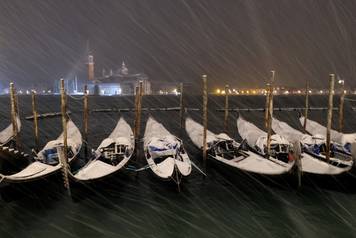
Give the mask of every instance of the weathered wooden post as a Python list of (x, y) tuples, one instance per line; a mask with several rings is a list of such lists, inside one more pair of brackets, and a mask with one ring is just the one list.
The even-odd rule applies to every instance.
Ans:
[(64, 81), (65, 80), (61, 79), (61, 86), (60, 90), (61, 96), (61, 112), (62, 120), (63, 138), (63, 142), (65, 155), (67, 158), (67, 118), (66, 111), (67, 107), (66, 102), (66, 94), (64, 86)]
[(138, 105), (138, 121), (137, 119), (138, 123), (137, 124), (138, 128), (137, 133), (138, 131), (138, 137), (140, 137), (141, 120), (142, 110), (142, 98), (144, 93), (143, 92), (143, 81), (140, 81), (139, 84), (139, 88)]
[(344, 105), (345, 95), (344, 80), (339, 80), (339, 84), (341, 84), (341, 92), (339, 106), (339, 132), (341, 132), (343, 131), (344, 123)]
[(331, 143), (330, 145), (331, 136), (330, 134), (332, 122), (333, 105), (333, 101), (334, 87), (335, 76), (334, 74), (330, 74), (329, 96), (328, 103), (327, 125), (326, 138), (326, 160), (329, 161), (330, 159), (330, 155)]
[(84, 90), (83, 107), (83, 128), (84, 146), (84, 154), (86, 159), (87, 159), (88, 153), (88, 117), (89, 113), (88, 106), (88, 90), (87, 85), (84, 86)]
[(225, 85), (225, 99), (224, 116), (224, 129), (225, 133), (229, 134), (228, 133), (228, 124), (229, 108), (229, 85)]
[(293, 156), (296, 162), (297, 171), (298, 187), (299, 189), (301, 186), (302, 170), (301, 155), (302, 151), (301, 150), (301, 146), (300, 141), (295, 141), (293, 144)]
[(39, 149), (39, 138), (38, 121), (37, 105), (36, 94), (36, 93), (33, 89), (31, 93), (32, 99), (32, 108), (34, 124), (33, 125), (35, 141), (35, 149), (37, 153)]
[(59, 158), (61, 158), (62, 168), (63, 177), (64, 181), (64, 187), (68, 190), (69, 196), (70, 194), (70, 190), (68, 177), (68, 169), (67, 146), (67, 120), (66, 107), (67, 109), (66, 100), (66, 94), (64, 85), (64, 81), (62, 78), (60, 82), (61, 103), (61, 114), (62, 118), (63, 138), (63, 147), (58, 147), (57, 150), (59, 154)]
[[(17, 117), (20, 123), (21, 123), (19, 113), (18, 99), (18, 95), (15, 89), (15, 98), (13, 99), (15, 99), (14, 103), (15, 101), (15, 105), (16, 119)], [(22, 146), (21, 142), (21, 139), (19, 130), (18, 129), (16, 136), (16, 141), (18, 150), (19, 148), (20, 150)], [(17, 128), (20, 128), (21, 126), (21, 124), (19, 126), (19, 124), (16, 120), (17, 126)]]
[(15, 148), (18, 149), (19, 149), (20, 145), (20, 139), (18, 131), (18, 125), (17, 121), (18, 115), (17, 116), (18, 110), (18, 109), (16, 101), (16, 94), (15, 90), (14, 85), (13, 83), (10, 83), (10, 93), (11, 111), (11, 116), (12, 128), (13, 134), (15, 138)]
[(179, 92), (180, 90), (180, 115), (179, 113), (180, 119), (180, 126), (181, 132), (184, 128), (184, 104), (183, 91), (184, 93), (183, 83), (180, 83)]
[(271, 153), (270, 148), (271, 144), (272, 128), (273, 107), (273, 93), (274, 89), (273, 86), (275, 78), (275, 71), (271, 71), (271, 80), (269, 92), (269, 96), (268, 103), (269, 101), (268, 110), (268, 115), (267, 138), (267, 156), (270, 156)]
[(306, 127), (308, 118), (309, 106), (309, 83), (307, 80), (306, 84), (305, 95), (305, 102), (304, 117), (304, 121), (303, 125), (304, 131), (306, 131)]
[(138, 100), (139, 100), (138, 98), (140, 93), (139, 90), (139, 86), (136, 86), (135, 89), (134, 107), (135, 114), (134, 125), (134, 134), (135, 142), (136, 142), (138, 135), (137, 137), (138, 132), (137, 129), (137, 125), (138, 109)]
[(138, 126), (139, 135), (140, 137), (140, 132), (142, 117), (142, 106), (143, 98), (144, 94), (143, 81), (140, 81), (139, 84), (139, 92), (140, 90), (139, 99), (139, 109)]
[(265, 110), (264, 121), (265, 127), (267, 130), (268, 126), (268, 122), (269, 108), (270, 90), (270, 83), (267, 83), (266, 86), (266, 97)]
[(141, 123), (141, 117), (142, 103), (143, 87), (143, 83), (141, 80), (138, 87), (136, 87), (135, 108), (135, 118), (134, 127), (135, 143), (136, 157), (139, 157), (139, 148), (138, 150), (139, 144), (140, 131)]
[(57, 150), (59, 161), (62, 165), (62, 174), (63, 178), (64, 186), (67, 190), (69, 196), (71, 196), (70, 184), (69, 179), (69, 167), (66, 154), (65, 154), (64, 150), (64, 146), (59, 146), (56, 148)]
[(202, 77), (203, 83), (203, 159), (205, 171), (206, 171), (207, 150), (207, 133), (208, 119), (208, 115), (207, 106), (208, 100), (207, 81), (207, 75), (203, 75)]

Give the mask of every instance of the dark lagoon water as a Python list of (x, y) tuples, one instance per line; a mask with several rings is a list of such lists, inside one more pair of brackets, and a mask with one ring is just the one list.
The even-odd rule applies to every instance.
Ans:
[[(353, 172), (344, 176), (334, 177), (316, 177), (304, 175), (301, 188), (297, 189), (295, 185), (296, 178), (293, 174), (275, 179), (254, 176), (236, 171), (229, 171), (208, 162), (207, 167), (208, 176), (205, 178), (195, 170), (190, 177), (185, 180), (179, 193), (175, 185), (157, 180), (148, 170), (137, 174), (127, 172), (112, 176), (102, 181), (86, 185), (72, 184), (72, 199), (68, 196), (62, 185), (60, 176), (29, 184), (1, 187), (0, 214), (0, 237), (171, 237), (353, 237), (356, 231), (356, 180)], [(111, 131), (121, 115), (133, 126), (133, 112), (94, 112), (90, 114), (89, 146), (95, 148)], [(189, 140), (185, 132), (179, 131), (179, 113), (171, 111), (163, 112), (143, 112), (142, 134), (147, 118), (150, 114), (164, 124), (171, 132), (181, 136), (190, 155), (194, 162), (201, 166), (201, 155)], [(133, 107), (133, 97), (93, 97), (89, 99), (90, 109), (121, 108)], [(211, 96), (209, 100), (209, 129), (214, 132), (220, 132), (223, 127), (223, 113), (216, 110), (223, 107), (224, 98)], [(60, 117), (40, 120), (41, 147), (49, 140), (57, 137), (61, 131)], [(230, 104), (232, 108), (264, 108), (264, 97), (231, 96)], [(179, 98), (174, 96), (145, 96), (142, 107), (174, 107), (179, 105)], [(39, 96), (39, 113), (60, 111), (59, 96)], [(275, 100), (275, 107), (304, 107), (304, 97), (291, 96), (277, 96)], [(32, 122), (23, 119), (21, 135), (24, 147), (27, 152), (34, 146)], [(69, 98), (69, 109), (72, 113), (71, 117), (78, 126), (82, 127), (82, 100)], [(0, 97), (0, 129), (9, 124), (9, 101), (7, 97)], [(276, 117), (289, 122), (293, 126), (300, 129), (297, 111), (275, 111)], [(355, 113), (351, 109), (351, 103), (346, 101), (346, 111), (345, 132), (356, 131)], [(31, 100), (27, 95), (19, 98), (22, 119), (31, 114)], [(242, 112), (243, 116), (263, 128), (263, 112)], [(239, 140), (236, 127), (237, 113), (231, 113), (229, 124), (230, 135)], [(200, 108), (201, 96), (188, 96), (185, 103), (194, 108)], [(327, 97), (311, 96), (311, 105), (316, 107), (327, 105)], [(325, 124), (326, 111), (314, 111), (309, 114), (311, 118)], [(201, 121), (200, 111), (188, 111), (187, 115)], [(138, 164), (144, 165), (144, 157), (136, 158)], [(334, 120), (336, 126), (337, 116)]]

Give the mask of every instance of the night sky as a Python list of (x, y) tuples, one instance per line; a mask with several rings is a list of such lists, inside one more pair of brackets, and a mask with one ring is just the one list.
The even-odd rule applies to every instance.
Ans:
[(289, 86), (301, 86), (308, 79), (313, 87), (326, 87), (329, 73), (335, 73), (346, 80), (346, 86), (356, 87), (356, 48), (356, 0), (248, 0), (244, 1), (234, 0), (124, 0), (39, 0), (0, 0), (0, 79), (3, 85), (13, 80), (20, 87), (52, 86), (56, 80), (62, 77), (70, 78), (77, 74), (82, 81), (86, 75), (86, 62), (88, 43), (95, 58), (97, 76), (101, 73), (103, 67), (117, 69), (124, 59), (129, 67), (144, 72), (155, 82), (178, 82), (191, 83), (192, 87), (200, 84), (200, 74), (207, 74), (210, 88), (221, 87), (226, 83), (234, 87), (263, 87), (268, 78), (270, 69), (275, 69), (277, 73), (277, 84)]

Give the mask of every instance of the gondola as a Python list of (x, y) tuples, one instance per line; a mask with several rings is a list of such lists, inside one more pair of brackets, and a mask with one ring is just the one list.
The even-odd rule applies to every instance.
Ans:
[(268, 154), (267, 143), (267, 133), (259, 128), (253, 124), (247, 121), (240, 116), (237, 120), (237, 125), (238, 131), (240, 135), (247, 143), (250, 149), (256, 153), (263, 157), (267, 160), (279, 165), (283, 168), (281, 171), (282, 173), (286, 173), (290, 171), (293, 167), (295, 163), (294, 158), (292, 154), (292, 146), (289, 141), (279, 134), (275, 134), (271, 135), (270, 150), (270, 154)]
[(73, 176), (74, 180), (83, 182), (87, 181), (91, 181), (104, 178), (121, 170), (128, 164), (130, 160), (133, 155), (135, 145), (133, 132), (129, 124), (122, 118), (120, 118), (116, 126), (109, 136), (103, 140), (93, 155), (94, 158), (91, 160)]
[[(248, 149), (248, 146), (246, 141), (239, 143), (224, 133), (215, 134), (208, 130), (207, 131), (207, 150), (208, 158), (216, 162), (225, 167), (240, 170), (245, 172), (263, 175), (279, 175), (288, 172), (290, 168), (279, 162), (272, 159), (268, 159)], [(185, 125), (186, 131), (194, 145), (200, 149), (203, 147), (203, 126), (190, 118), (186, 118)]]
[(179, 185), (182, 178), (187, 176), (191, 173), (192, 165), (188, 155), (183, 146), (182, 140), (173, 135), (161, 124), (156, 121), (153, 117), (149, 117), (146, 126), (144, 137), (144, 145), (145, 157), (147, 161), (149, 167), (154, 174), (158, 177), (164, 180), (171, 180)]
[(272, 127), (273, 131), (285, 137), (288, 141), (292, 142), (299, 141), (301, 146), (302, 151), (301, 158), (301, 167), (303, 172), (314, 174), (329, 175), (335, 175), (343, 173), (348, 171), (352, 168), (353, 162), (352, 158), (349, 152), (340, 145), (334, 142), (331, 145), (330, 160), (327, 162), (325, 153), (326, 147), (326, 142), (325, 138), (321, 135), (311, 135), (303, 133), (293, 128), (286, 123), (273, 118), (272, 121)]
[[(41, 179), (60, 171), (63, 165), (59, 160), (58, 151), (58, 147), (63, 146), (63, 132), (57, 139), (49, 142), (44, 146), (42, 150), (37, 153), (37, 155), (29, 165), (19, 172), (14, 174), (8, 175), (0, 175), (0, 181), (3, 183), (17, 183), (28, 182)], [(68, 163), (76, 159), (81, 149), (82, 143), (82, 137), (80, 132), (72, 120), (68, 120), (67, 125), (67, 142), (68, 146), (67, 153)]]

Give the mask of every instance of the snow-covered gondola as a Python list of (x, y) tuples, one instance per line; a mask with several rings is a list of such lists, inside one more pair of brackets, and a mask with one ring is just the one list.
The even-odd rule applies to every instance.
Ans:
[[(355, 143), (356, 143), (356, 133), (348, 133), (350, 134), (341, 133), (335, 130), (331, 130), (330, 132), (331, 140), (332, 141), (340, 145), (345, 148), (336, 148), (334, 148), (339, 150), (344, 151), (344, 149), (350, 153), (351, 153), (351, 145)], [(307, 118), (306, 124), (306, 128), (305, 128), (307, 132), (314, 136), (317, 136), (321, 134), (324, 135), (326, 134), (326, 127), (312, 120), (308, 119)], [(304, 121), (305, 119), (303, 115), (299, 120), (302, 125), (304, 125)]]
[(133, 154), (135, 145), (133, 132), (129, 124), (122, 118), (120, 118), (115, 128), (112, 132), (107, 138), (103, 140), (97, 149), (94, 153), (94, 159), (90, 161), (74, 175), (74, 179), (78, 181), (91, 181), (103, 178), (117, 172), (126, 166)]
[[(326, 147), (326, 141), (324, 137), (320, 135), (312, 135), (305, 134), (293, 128), (286, 123), (273, 118), (272, 123), (272, 128), (274, 132), (281, 135), (286, 138), (290, 142), (294, 142), (299, 141), (301, 145), (302, 152), (301, 157), (301, 165), (302, 171), (313, 174), (336, 175), (348, 171), (352, 168), (353, 162), (352, 158), (349, 153), (345, 150), (341, 152), (342, 146), (338, 145), (334, 143), (331, 144), (331, 156), (329, 161), (326, 161), (325, 151)], [(340, 148), (337, 151), (336, 148)]]
[(268, 160), (275, 163), (284, 168), (284, 172), (288, 172), (294, 167), (295, 161), (292, 155), (291, 146), (290, 142), (285, 139), (285, 138), (278, 134), (274, 134), (271, 136), (270, 151), (270, 156), (267, 155), (267, 133), (259, 128), (253, 124), (247, 121), (240, 116), (237, 120), (237, 125), (238, 131), (240, 135), (247, 143), (250, 149), (254, 151)]
[[(273, 159), (269, 160), (260, 155), (249, 150), (244, 146), (246, 142), (239, 143), (224, 133), (215, 134), (208, 130), (207, 133), (207, 151), (209, 158), (225, 166), (256, 174), (271, 175), (276, 175), (283, 174), (289, 171), (290, 167), (285, 165), (285, 164)], [(203, 145), (203, 126), (190, 118), (187, 118), (185, 124), (186, 131), (192, 141), (198, 148), (202, 149)]]
[[(11, 175), (0, 175), (0, 180), (7, 183), (26, 182), (40, 179), (53, 174), (61, 170), (62, 164), (59, 160), (57, 149), (58, 147), (63, 146), (63, 132), (57, 139), (52, 141), (48, 142), (45, 146), (37, 155), (32, 163), (19, 172)], [(82, 138), (81, 134), (79, 130), (73, 122), (70, 119), (67, 123), (67, 140), (68, 148), (67, 153), (68, 161), (70, 162), (75, 159), (80, 151), (82, 144)]]
[(181, 180), (182, 176), (187, 176), (191, 173), (192, 165), (188, 155), (184, 149), (182, 140), (173, 135), (161, 124), (151, 117), (149, 117), (146, 126), (144, 138), (144, 145), (145, 155), (148, 165), (155, 175), (163, 179), (170, 179), (179, 184)]

